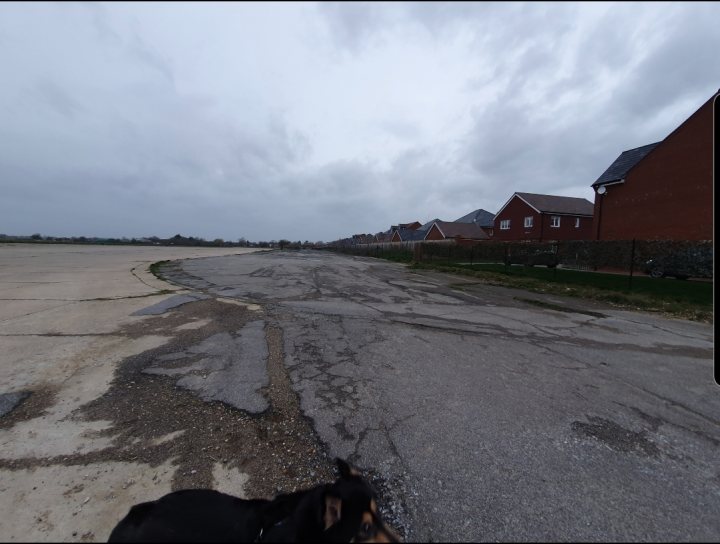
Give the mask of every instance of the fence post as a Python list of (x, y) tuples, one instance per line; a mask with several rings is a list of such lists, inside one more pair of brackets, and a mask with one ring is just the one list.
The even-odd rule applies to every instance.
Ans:
[(630, 268), (629, 280), (628, 287), (630, 291), (632, 288), (632, 281), (634, 269), (634, 266), (635, 248), (636, 241), (633, 237), (631, 249)]
[(505, 246), (504, 251), (504, 255), (505, 273), (508, 274), (509, 272), (508, 268), (509, 266), (509, 244), (506, 243)]
[(451, 245), (448, 245), (448, 250), (447, 263), (448, 267), (450, 265), (451, 255), (451, 249), (452, 249)]
[(474, 263), (474, 245), (471, 246), (470, 259), (470, 261), (471, 269)]
[(557, 271), (559, 259), (558, 258), (559, 246), (560, 242), (558, 242), (554, 244), (554, 258), (555, 264), (553, 272), (553, 281), (557, 281)]

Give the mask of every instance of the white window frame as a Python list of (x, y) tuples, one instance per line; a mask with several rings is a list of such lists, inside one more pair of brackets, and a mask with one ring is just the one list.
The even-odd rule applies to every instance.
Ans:
[(509, 230), (510, 228), (510, 219), (506, 219), (508, 220), (501, 220), (500, 223), (500, 229), (503, 230)]
[(524, 227), (527, 228), (532, 228), (533, 226), (533, 216), (526, 216), (524, 219)]
[(580, 226), (580, 219), (578, 216), (575, 221), (575, 228), (579, 228)]
[(551, 216), (551, 225), (549, 225), (553, 228), (559, 228), (560, 226), (560, 216)]

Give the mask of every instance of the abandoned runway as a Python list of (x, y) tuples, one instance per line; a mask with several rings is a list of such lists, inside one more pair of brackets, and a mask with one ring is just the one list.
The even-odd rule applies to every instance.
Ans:
[[(387, 518), (407, 539), (444, 541), (535, 540), (718, 540), (720, 536), (720, 399), (712, 379), (713, 337), (712, 326), (593, 305), (591, 311), (582, 301), (482, 285), (445, 274), (412, 271), (399, 264), (315, 251), (257, 252), (238, 255), (187, 249), (0, 246), (0, 409), (0, 507), (14, 514), (0, 521), (2, 540), (103, 540), (130, 505), (182, 487), (212, 487), (244, 497), (267, 496), (331, 480), (333, 456), (346, 458), (367, 472), (378, 489)], [(147, 272), (149, 263), (168, 260), (159, 270), (163, 282)], [(526, 302), (537, 298), (565, 308), (560, 312)]]

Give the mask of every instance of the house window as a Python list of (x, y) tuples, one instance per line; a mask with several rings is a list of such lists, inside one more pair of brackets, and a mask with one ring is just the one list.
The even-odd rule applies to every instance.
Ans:
[(510, 226), (510, 220), (501, 220), (500, 225), (500, 229), (503, 230), (509, 230)]
[(551, 227), (559, 227), (560, 225), (560, 216), (551, 216)]
[(524, 227), (527, 228), (532, 228), (533, 224), (533, 217), (531, 216), (529, 216), (524, 218)]
[(576, 218), (575, 223), (575, 228), (579, 228), (580, 226), (580, 218)]

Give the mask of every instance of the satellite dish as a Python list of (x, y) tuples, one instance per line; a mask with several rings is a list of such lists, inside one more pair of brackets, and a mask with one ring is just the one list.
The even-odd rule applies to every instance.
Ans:
[(604, 195), (607, 191), (607, 190), (605, 186), (601, 186), (597, 189), (597, 193), (601, 195)]

